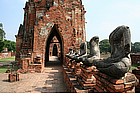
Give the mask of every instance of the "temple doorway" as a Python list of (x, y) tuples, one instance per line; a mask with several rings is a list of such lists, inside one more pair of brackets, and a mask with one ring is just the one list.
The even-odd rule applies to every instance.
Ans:
[(57, 45), (55, 43), (53, 47), (52, 54), (54, 56), (58, 56), (58, 52)]
[[(64, 50), (63, 46), (63, 42), (62, 37), (57, 27), (57, 25), (54, 25), (54, 26), (51, 31), (49, 35), (46, 43), (46, 47), (45, 60), (45, 67), (46, 67), (48, 62), (53, 60), (53, 61), (57, 60), (55, 63), (60, 61), (61, 65), (63, 62), (63, 48)], [(55, 56), (55, 59), (51, 59), (52, 57), (54, 58)]]

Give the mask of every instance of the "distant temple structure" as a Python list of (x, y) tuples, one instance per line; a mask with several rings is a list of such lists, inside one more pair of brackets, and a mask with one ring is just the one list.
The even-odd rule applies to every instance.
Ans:
[(85, 13), (86, 13), (83, 5), (82, 4), (82, 0), (29, 0), (26, 3), (24, 10), (24, 20), (23, 24), (21, 24), (19, 28), (18, 33), (16, 36), (16, 61), (18, 61), (22, 68), (23, 69), (35, 69), (35, 71), (41, 72), (44, 68), (49, 60), (49, 56), (58, 56), (62, 63), (65, 63), (65, 54), (67, 54), (70, 48), (76, 49), (79, 48), (81, 43), (86, 41), (85, 24)]

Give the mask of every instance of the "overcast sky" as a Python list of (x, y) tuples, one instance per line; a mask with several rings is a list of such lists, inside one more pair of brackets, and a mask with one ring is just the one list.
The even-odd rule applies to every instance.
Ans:
[[(118, 26), (122, 25), (126, 25), (130, 27), (132, 39), (132, 42), (140, 41), (140, 13), (140, 0), (83, 0), (83, 3), (85, 7), (86, 13), (86, 28), (87, 40), (90, 40), (91, 37), (97, 35), (100, 37), (100, 40), (104, 39), (108, 39), (110, 33)], [(6, 33), (6, 39), (15, 40), (15, 35), (17, 34), (20, 23), (23, 23), (23, 14), (24, 16), (23, 10), (25, 3), (26, 0), (1, 0), (0, 9), (0, 22), (2, 22), (4, 26), (4, 29)]]

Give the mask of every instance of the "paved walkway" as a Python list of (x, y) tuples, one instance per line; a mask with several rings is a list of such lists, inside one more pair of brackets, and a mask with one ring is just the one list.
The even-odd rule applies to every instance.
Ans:
[(4, 73), (5, 74), (0, 74), (0, 93), (63, 93), (67, 92), (67, 90), (64, 82), (63, 81), (63, 76), (62, 67), (59, 61), (56, 57), (52, 57), (50, 61), (51, 62), (48, 62), (47, 66), (44, 71), (43, 73), (34, 73), (20, 74), (20, 81), (14, 82), (11, 83), (7, 81), (8, 77), (8, 74)]

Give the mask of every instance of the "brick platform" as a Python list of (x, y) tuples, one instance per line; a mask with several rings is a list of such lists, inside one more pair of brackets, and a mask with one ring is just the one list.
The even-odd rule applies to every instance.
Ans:
[(66, 66), (63, 66), (63, 69), (64, 81), (66, 84), (68, 91), (68, 92), (75, 93), (88, 93), (88, 90), (84, 90), (79, 84), (76, 78), (75, 79), (75, 75), (72, 75), (74, 74), (70, 71), (69, 70)]
[(131, 73), (127, 73), (124, 78), (123, 76), (121, 79), (114, 79), (111, 77), (98, 71), (95, 75), (94, 73), (94, 75), (96, 79), (96, 85), (94, 91), (95, 92), (105, 92), (109, 93), (107, 92), (112, 93), (134, 93), (135, 91), (135, 87), (136, 79), (135, 75)]
[(138, 80), (134, 74), (130, 73), (129, 72), (125, 74), (125, 76), (119, 79), (115, 79), (109, 76), (98, 71), (95, 66), (89, 67), (83, 66), (85, 65), (80, 65), (78, 68), (82, 70), (78, 76), (72, 70), (76, 69), (77, 64), (73, 63), (75, 65), (70, 65), (69, 66), (70, 60), (68, 64), (67, 62), (67, 66), (63, 66), (63, 68), (64, 80), (69, 90), (69, 92), (80, 93), (135, 93), (135, 87), (137, 83)]
[(81, 86), (82, 87), (84, 88), (82, 89), (93, 89), (96, 84), (96, 79), (93, 74), (94, 72), (95, 70), (96, 72), (96, 68), (94, 66), (90, 67), (84, 67), (84, 65), (81, 65), (81, 69), (80, 67), (81, 71), (81, 73), (77, 79), (79, 83)]
[(80, 76), (81, 74), (81, 66), (80, 68), (81, 63), (76, 63), (74, 60), (73, 65), (74, 68), (73, 72), (75, 76)]
[(140, 66), (138, 67), (136, 68), (138, 69), (133, 70), (132, 73), (136, 75), (136, 76), (139, 80), (139, 83), (136, 87), (136, 92), (139, 93), (140, 93)]

